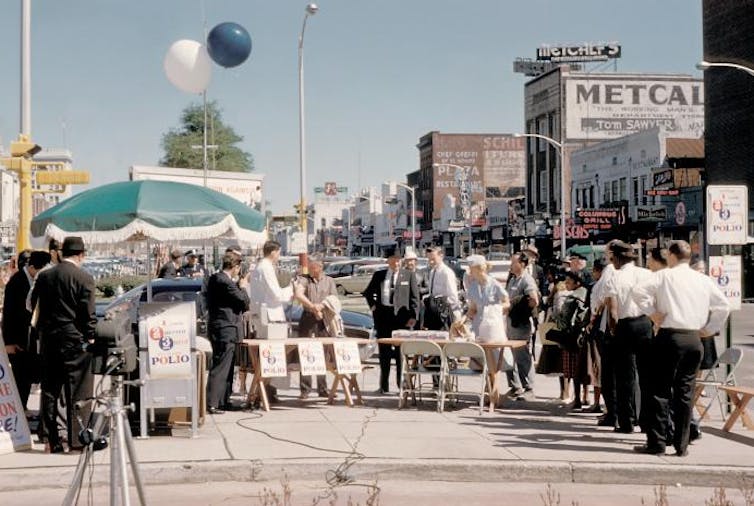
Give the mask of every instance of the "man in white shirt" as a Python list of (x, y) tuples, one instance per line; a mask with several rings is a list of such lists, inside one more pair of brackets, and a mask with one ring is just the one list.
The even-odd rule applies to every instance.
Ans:
[[(617, 426), (614, 431), (624, 433), (633, 433), (633, 425), (637, 420), (644, 431), (648, 430), (651, 399), (651, 382), (652, 378), (650, 361), (651, 357), (652, 323), (648, 316), (644, 314), (633, 300), (632, 293), (635, 286), (651, 282), (652, 271), (636, 266), (634, 261), (637, 257), (632, 246), (622, 241), (613, 241), (610, 246), (613, 266), (616, 269), (611, 279), (604, 284), (604, 294), (612, 321), (616, 322), (613, 339), (614, 351), (611, 355), (614, 359)], [(638, 374), (641, 404), (636, 407), (637, 372)]]
[(260, 260), (250, 277), (249, 294), (251, 303), (250, 310), (253, 318), (261, 318), (261, 313), (264, 308), (267, 312), (268, 321), (284, 321), (284, 303), (290, 301), (292, 294), (292, 290), (285, 290), (280, 287), (275, 271), (280, 255), (281, 246), (277, 241), (266, 241), (263, 247), (264, 258)]
[(677, 456), (687, 456), (692, 410), (692, 400), (698, 369), (702, 358), (703, 348), (700, 338), (713, 335), (721, 330), (730, 312), (730, 306), (725, 296), (709, 277), (690, 268), (691, 248), (686, 241), (672, 241), (668, 248), (668, 268), (656, 272), (650, 282), (635, 288), (633, 298), (643, 313), (658, 321), (660, 327), (653, 344), (653, 355), (654, 388), (651, 425), (647, 435), (647, 444), (633, 448), (639, 453), (660, 454), (665, 453), (669, 409), (672, 405), (674, 429), (673, 444)]
[[(280, 255), (281, 246), (278, 242), (270, 240), (263, 245), (263, 258), (259, 261), (256, 267), (250, 274), (249, 292), (251, 320), (257, 332), (264, 322), (281, 322), (285, 320), (284, 304), (291, 300), (293, 293), (291, 288), (286, 290), (280, 287), (275, 271)], [(271, 402), (277, 402), (275, 385), (269, 384), (266, 389)], [(266, 313), (263, 319), (262, 313)]]
[(443, 260), (444, 255), (441, 247), (434, 246), (426, 249), (426, 254), (429, 264), (428, 296), (424, 300), (424, 312), (423, 327), (430, 330), (441, 330), (449, 328), (452, 323), (461, 318), (461, 306), (458, 294), (458, 281), (454, 272)]

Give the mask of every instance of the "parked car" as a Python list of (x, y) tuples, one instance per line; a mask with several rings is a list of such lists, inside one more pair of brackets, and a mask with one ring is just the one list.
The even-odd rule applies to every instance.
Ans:
[[(168, 302), (195, 301), (197, 305), (197, 347), (203, 351), (211, 351), (211, 346), (207, 337), (207, 330), (203, 300), (199, 295), (202, 289), (203, 280), (199, 278), (178, 278), (174, 279), (153, 279), (152, 284), (152, 302)], [(102, 319), (106, 314), (124, 311), (129, 312), (132, 323), (138, 323), (138, 307), (147, 302), (146, 284), (142, 284), (127, 292), (109, 303), (102, 312)], [(373, 319), (370, 315), (342, 309), (341, 314), (344, 325), (344, 330), (347, 337), (375, 339)], [(286, 315), (295, 332), (302, 313), (302, 307), (294, 303), (288, 308)], [(370, 352), (369, 357), (376, 350), (376, 346), (369, 345)], [(364, 360), (364, 351), (361, 356)]]
[(383, 270), (388, 268), (388, 264), (370, 264), (366, 265), (357, 266), (355, 272), (351, 275), (335, 278), (336, 287), (339, 294), (344, 295), (351, 293), (362, 293), (367, 287), (374, 273), (379, 270)]
[(365, 265), (384, 264), (385, 260), (383, 259), (371, 259), (346, 260), (348, 261), (333, 262), (325, 268), (325, 274), (333, 278), (338, 278), (353, 275), (358, 267)]

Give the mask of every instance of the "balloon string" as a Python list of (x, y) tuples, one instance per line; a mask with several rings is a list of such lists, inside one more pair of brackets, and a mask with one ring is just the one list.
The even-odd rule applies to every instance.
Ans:
[(202, 18), (204, 37), (205, 44), (206, 44), (206, 40), (208, 35), (207, 22), (205, 2), (204, 0), (200, 0), (200, 5)]

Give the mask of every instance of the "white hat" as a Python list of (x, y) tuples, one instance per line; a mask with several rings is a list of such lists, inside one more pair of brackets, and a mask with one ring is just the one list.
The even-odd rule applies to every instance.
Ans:
[(471, 255), (467, 257), (467, 259), (469, 267), (480, 266), (486, 266), (487, 263), (485, 257), (481, 255)]
[(409, 249), (407, 248), (404, 255), (404, 260), (410, 260), (414, 259), (414, 260), (418, 258), (416, 254), (413, 250), (414, 249)]

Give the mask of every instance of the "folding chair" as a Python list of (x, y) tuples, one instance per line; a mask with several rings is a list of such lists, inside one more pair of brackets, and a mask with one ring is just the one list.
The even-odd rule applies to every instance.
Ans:
[[(422, 375), (427, 375), (438, 378), (432, 389), (438, 400), (438, 411), (442, 411), (440, 402), (444, 385), (444, 374), (447, 369), (445, 358), (441, 348), (437, 343), (427, 340), (412, 340), (403, 342), (400, 347), (402, 366), (398, 408), (402, 408), (406, 404), (408, 392), (415, 398), (417, 384), (421, 396)], [(428, 369), (424, 362), (436, 357), (440, 362), (439, 370), (435, 365)]]
[[(719, 387), (724, 386), (737, 386), (735, 375), (735, 371), (742, 360), (744, 351), (740, 348), (732, 347), (725, 350), (719, 357), (716, 363), (706, 373), (701, 379), (697, 380), (694, 402), (695, 406), (702, 392), (707, 387), (711, 387), (715, 389), (715, 395), (709, 397), (709, 401), (700, 412), (700, 417), (703, 419), (707, 414), (715, 398), (717, 398), (720, 407), (722, 419), (726, 418), (722, 401), (720, 397)], [(724, 366), (731, 366), (730, 373), (726, 375), (724, 379), (720, 380), (717, 373), (718, 368)]]
[[(471, 363), (475, 362), (482, 365), (482, 370), (478, 371), (470, 368), (459, 368), (449, 369), (446, 373), (449, 385), (442, 391), (442, 395), (440, 401), (440, 412), (444, 409), (445, 398), (451, 396), (458, 398), (459, 394), (470, 394), (479, 395), (479, 402), (480, 416), (483, 412), (485, 392), (490, 390), (487, 360), (484, 349), (476, 343), (468, 342), (455, 342), (446, 344), (443, 350), (445, 356), (443, 361), (446, 365), (451, 358), (469, 358)], [(481, 381), (480, 389), (477, 391), (459, 391), (459, 377), (479, 377)]]

